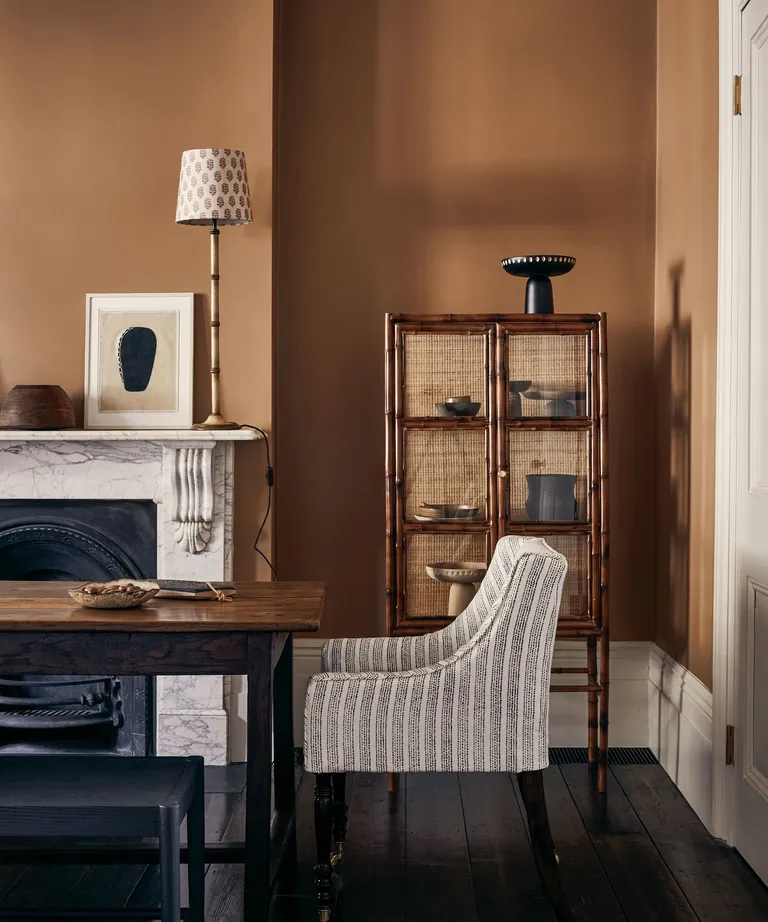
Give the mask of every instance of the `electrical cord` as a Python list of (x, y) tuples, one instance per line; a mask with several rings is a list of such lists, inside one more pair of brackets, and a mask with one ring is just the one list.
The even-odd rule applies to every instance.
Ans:
[(257, 426), (246, 424), (241, 424), (241, 428), (247, 428), (256, 431), (261, 434), (265, 442), (267, 467), (266, 468), (266, 480), (268, 488), (268, 492), (266, 509), (254, 542), (253, 548), (258, 553), (268, 566), (271, 572), (271, 580), (274, 581), (277, 577), (277, 571), (270, 560), (258, 546), (260, 540), (270, 514), (272, 503), (272, 495), (274, 483), (274, 471), (271, 465), (269, 439), (265, 431)]

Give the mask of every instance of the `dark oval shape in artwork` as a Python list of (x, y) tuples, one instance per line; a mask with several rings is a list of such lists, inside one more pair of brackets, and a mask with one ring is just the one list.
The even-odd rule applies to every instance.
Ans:
[(157, 349), (157, 337), (152, 329), (140, 326), (127, 328), (119, 337), (117, 348), (119, 371), (125, 390), (129, 392), (140, 392), (146, 390), (151, 378)]

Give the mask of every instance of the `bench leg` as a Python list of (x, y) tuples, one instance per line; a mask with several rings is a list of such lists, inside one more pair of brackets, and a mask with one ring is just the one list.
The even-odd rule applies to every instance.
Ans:
[(188, 881), (190, 912), (188, 918), (190, 922), (204, 922), (205, 878), (205, 830), (204, 807), (204, 789), (203, 770), (201, 766), (196, 783), (195, 794), (187, 815), (188, 841)]
[(160, 834), (159, 838), (160, 858), (161, 890), (161, 922), (180, 922), (180, 815), (177, 807), (160, 807)]

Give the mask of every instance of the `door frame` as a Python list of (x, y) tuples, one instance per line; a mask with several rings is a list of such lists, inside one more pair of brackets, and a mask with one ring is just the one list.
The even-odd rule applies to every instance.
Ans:
[(735, 488), (737, 420), (738, 324), (746, 305), (742, 283), (744, 265), (738, 243), (742, 231), (739, 201), (741, 152), (741, 136), (739, 116), (734, 115), (734, 75), (741, 74), (741, 15), (750, 0), (719, 0), (719, 183), (717, 364), (713, 633), (713, 792), (712, 833), (728, 842), (732, 841), (736, 778), (734, 769), (725, 762), (726, 727), (735, 723), (736, 689), (736, 619), (738, 596), (735, 575), (735, 536), (737, 493)]

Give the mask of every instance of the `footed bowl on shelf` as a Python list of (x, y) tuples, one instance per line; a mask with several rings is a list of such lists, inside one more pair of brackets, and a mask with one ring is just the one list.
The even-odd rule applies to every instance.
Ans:
[(151, 599), (158, 593), (160, 588), (157, 582), (144, 580), (124, 579), (102, 582), (89, 582), (77, 588), (67, 590), (70, 596), (80, 605), (90, 608), (119, 610), (138, 607)]
[(436, 581), (441, 582), (471, 584), (481, 582), (487, 570), (487, 564), (480, 562), (440, 562), (426, 565), (426, 569), (429, 576)]
[(571, 271), (576, 263), (575, 257), (560, 255), (533, 255), (509, 257), (502, 260), (502, 266), (507, 273), (513, 276), (527, 278), (525, 305), (525, 314), (549, 314), (554, 312), (551, 278), (563, 275)]
[(439, 562), (426, 565), (425, 569), (430, 578), (438, 582), (449, 583), (450, 587), (448, 603), (448, 617), (454, 618), (461, 614), (471, 602), (475, 594), (475, 584), (480, 583), (484, 577), (487, 570), (487, 564), (483, 562)]

